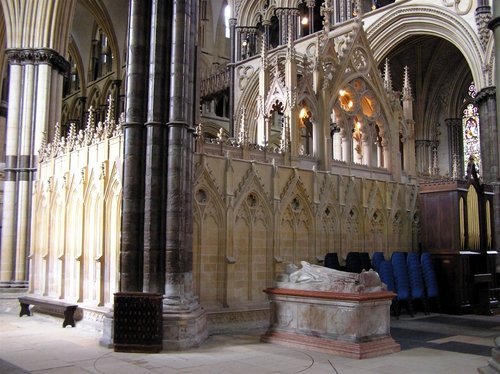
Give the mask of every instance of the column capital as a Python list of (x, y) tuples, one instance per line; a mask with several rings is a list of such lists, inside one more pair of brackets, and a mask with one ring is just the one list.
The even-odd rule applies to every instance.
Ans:
[(12, 48), (5, 50), (10, 64), (14, 65), (35, 64), (48, 64), (65, 76), (70, 70), (70, 63), (56, 51), (48, 48)]
[(500, 25), (500, 17), (496, 17), (492, 19), (491, 19), (488, 24), (488, 28), (493, 31)]
[(496, 87), (494, 86), (489, 86), (491, 87), (486, 87), (482, 89), (477, 93), (475, 98), (474, 100), (476, 104), (479, 104), (488, 99), (493, 98), (493, 100), (496, 96)]
[(445, 120), (445, 124), (448, 126), (455, 126), (461, 124), (462, 119), (460, 118), (446, 118)]

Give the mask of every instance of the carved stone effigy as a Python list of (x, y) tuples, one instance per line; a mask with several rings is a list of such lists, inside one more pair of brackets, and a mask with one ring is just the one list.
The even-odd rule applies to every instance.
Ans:
[(276, 282), (276, 287), (266, 289), (271, 305), (271, 318), (269, 330), (262, 336), (261, 340), (300, 348), (320, 351), (342, 356), (361, 359), (392, 353), (400, 350), (400, 345), (394, 341), (390, 335), (390, 305), (394, 294), (386, 290), (377, 273), (372, 270), (358, 274), (339, 271), (303, 262), (301, 269), (287, 268), (287, 273), (279, 276)]

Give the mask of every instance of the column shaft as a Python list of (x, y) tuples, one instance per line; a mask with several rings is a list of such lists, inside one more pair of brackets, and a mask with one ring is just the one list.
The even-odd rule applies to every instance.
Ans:
[(192, 102), (194, 93), (193, 74), (195, 43), (195, 35), (192, 29), (196, 27), (196, 20), (197, 2), (193, 0), (175, 0), (173, 5), (172, 49), (171, 56), (170, 105), (168, 129), (168, 140), (167, 189), (168, 193), (167, 206), (167, 217), (165, 303), (169, 306), (178, 306), (190, 308), (196, 308), (197, 304), (192, 293), (192, 235), (189, 231), (192, 227), (190, 221), (192, 217), (192, 194), (191, 149), (192, 135), (189, 130), (192, 126), (193, 115), (192, 110)]
[(124, 132), (123, 181), (121, 239), (120, 263), (121, 267), (120, 290), (124, 292), (137, 291), (142, 291), (143, 281), (143, 231), (144, 209), (143, 205), (144, 165), (143, 155), (144, 147), (144, 128), (147, 93), (147, 70), (149, 27), (148, 23), (150, 3), (145, 4), (144, 0), (130, 0), (129, 13), (129, 27), (126, 76), (127, 84)]
[[(26, 276), (26, 256), (28, 248), (31, 200), (30, 189), (34, 169), (32, 163), (32, 157), (34, 157), (33, 140), (35, 133), (35, 124), (33, 120), (36, 113), (36, 104), (33, 105), (35, 94), (35, 65), (31, 64), (25, 64), (23, 75), (24, 82), (22, 98), (23, 108), (21, 115), (19, 144), (18, 171), (17, 214), (16, 244), (15, 281), (24, 281)], [(40, 91), (39, 96), (47, 93)], [(45, 111), (46, 107), (39, 109)]]
[(480, 120), (480, 134), (481, 154), (482, 170), (483, 178), (486, 183), (496, 182), (500, 180), (499, 167), (498, 131), (496, 113), (496, 102), (495, 87), (488, 87), (481, 90), (476, 97), (476, 104), (478, 105)]
[(163, 1), (154, 0), (151, 15), (151, 29), (149, 67), (148, 110), (146, 129), (144, 211), (144, 270), (143, 291), (164, 293), (165, 251), (165, 237), (164, 233), (165, 221), (165, 194), (166, 176), (164, 172), (166, 168), (166, 144), (165, 137), (166, 129), (165, 125), (168, 118), (168, 108), (165, 104), (168, 96), (168, 87), (165, 83), (164, 78), (170, 76), (168, 62), (170, 54), (168, 48), (170, 44), (171, 4)]
[(234, 94), (235, 80), (235, 67), (234, 65), (236, 61), (236, 38), (235, 40), (236, 32), (236, 19), (232, 17), (229, 21), (230, 31), (230, 53), (229, 76), (229, 132), (231, 137), (235, 136), (234, 112), (235, 92)]
[(6, 140), (6, 161), (5, 170), (4, 193), (2, 225), (2, 238), (0, 256), (0, 263), (1, 267), (0, 282), (9, 282), (13, 280), (15, 251), (16, 243), (16, 225), (17, 177), (18, 137), (18, 127), (20, 112), (20, 106), (22, 74), (22, 69), (21, 65), (13, 64), (10, 67), (9, 102), (9, 110), (7, 119)]

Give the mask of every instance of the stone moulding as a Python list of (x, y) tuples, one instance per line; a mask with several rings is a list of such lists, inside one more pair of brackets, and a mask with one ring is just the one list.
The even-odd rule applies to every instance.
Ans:
[(395, 293), (386, 291), (363, 293), (351, 293), (316, 291), (278, 288), (269, 288), (263, 291), (268, 295), (271, 305), (270, 327), (260, 340), (264, 342), (275, 343), (302, 349), (318, 351), (346, 357), (360, 359), (374, 357), (400, 351), (400, 345), (394, 341), (390, 335), (390, 305)]

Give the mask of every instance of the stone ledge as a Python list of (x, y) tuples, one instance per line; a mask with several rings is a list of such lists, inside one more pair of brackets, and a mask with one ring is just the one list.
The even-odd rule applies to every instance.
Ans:
[(343, 293), (339, 292), (317, 291), (295, 289), (275, 288), (269, 288), (263, 291), (268, 294), (301, 297), (333, 300), (358, 301), (356, 302), (368, 301), (385, 300), (390, 299), (396, 296), (396, 294), (388, 291), (373, 292), (365, 293)]
[(261, 342), (274, 343), (295, 348), (317, 351), (341, 356), (350, 358), (361, 359), (375, 357), (400, 351), (401, 349), (399, 344), (389, 337), (383, 337), (379, 339), (374, 339), (368, 342), (360, 342), (358, 343), (327, 339), (323, 338), (292, 333), (274, 331), (270, 331), (261, 337)]

